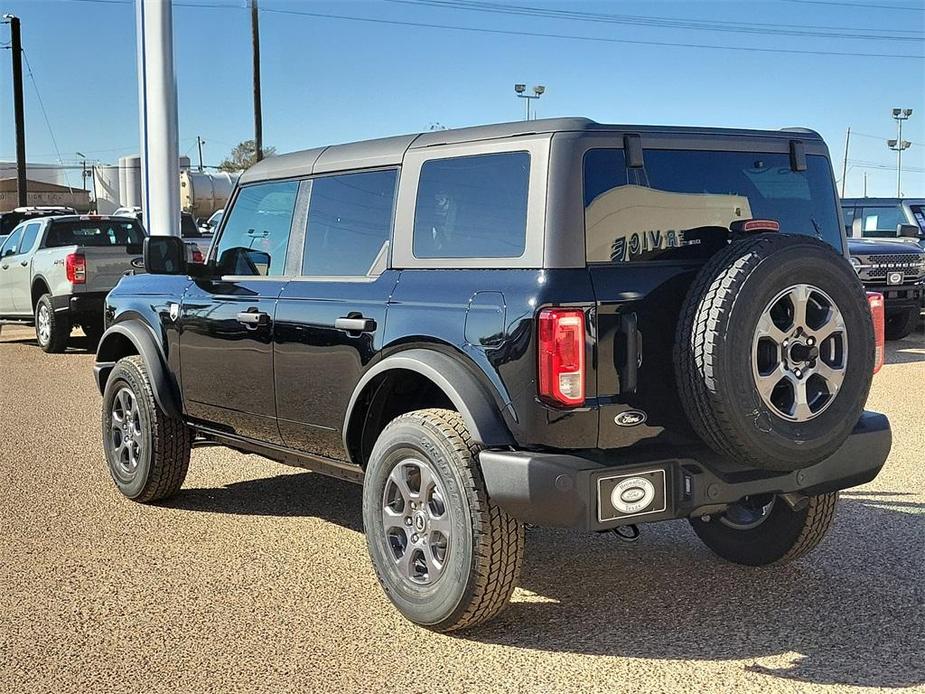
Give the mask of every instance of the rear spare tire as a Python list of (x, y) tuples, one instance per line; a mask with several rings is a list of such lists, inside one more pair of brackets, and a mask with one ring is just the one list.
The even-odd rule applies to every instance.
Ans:
[(683, 305), (677, 331), (674, 360), (681, 402), (695, 432), (716, 451), (746, 466), (787, 472), (813, 465), (835, 452), (854, 428), (866, 402), (874, 363), (873, 328), (865, 292), (850, 264), (823, 242), (803, 236), (763, 234), (734, 242), (713, 257), (699, 272)]

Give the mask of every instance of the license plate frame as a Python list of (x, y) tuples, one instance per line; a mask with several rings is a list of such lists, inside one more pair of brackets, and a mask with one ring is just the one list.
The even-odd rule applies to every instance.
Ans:
[[(622, 472), (618, 474), (604, 475), (596, 479), (596, 494), (597, 520), (600, 524), (659, 514), (663, 514), (668, 510), (669, 502), (668, 470), (663, 467), (655, 467), (647, 469)], [(620, 483), (633, 480), (635, 478), (640, 478), (647, 481), (652, 485), (654, 493), (651, 501), (641, 510), (634, 512), (624, 512), (615, 506), (609, 498), (613, 491)], [(641, 484), (636, 485), (631, 483), (632, 486), (642, 489), (645, 485)]]

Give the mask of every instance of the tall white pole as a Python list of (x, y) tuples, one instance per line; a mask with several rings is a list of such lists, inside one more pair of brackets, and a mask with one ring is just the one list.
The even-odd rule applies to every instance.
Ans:
[(172, 0), (136, 0), (137, 53), (138, 57), (139, 111), (142, 169), (142, 205), (148, 234), (180, 236), (180, 213), (177, 96), (173, 56), (172, 23)]

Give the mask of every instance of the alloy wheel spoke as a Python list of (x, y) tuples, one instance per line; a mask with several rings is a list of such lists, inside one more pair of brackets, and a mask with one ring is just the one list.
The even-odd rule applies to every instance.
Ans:
[(779, 365), (769, 374), (765, 376), (759, 375), (756, 380), (759, 393), (766, 399), (770, 398), (775, 388), (788, 374), (782, 362), (777, 364)]
[(418, 465), (418, 467), (420, 478), (419, 495), (422, 500), (428, 500), (431, 492), (435, 486), (435, 482), (432, 474), (429, 468), (425, 465)]
[(389, 476), (390, 482), (396, 486), (404, 502), (406, 509), (413, 495), (408, 483), (404, 472), (405, 464), (399, 464), (394, 467)]
[(808, 402), (808, 394), (805, 380), (792, 377), (790, 380), (793, 386), (794, 398), (794, 403), (792, 408), (791, 415), (798, 419), (802, 420), (810, 418), (813, 414)]
[(841, 385), (844, 379), (845, 373), (845, 367), (839, 368), (833, 367), (820, 360), (819, 360), (813, 372), (826, 380), (830, 391), (837, 390)]
[(445, 511), (440, 516), (434, 516), (428, 509), (428, 526), (431, 531), (438, 531), (445, 537), (449, 537), (451, 525), (449, 513)]
[(428, 571), (428, 577), (431, 581), (436, 579), (442, 572), (444, 567), (444, 563), (438, 560), (433, 551), (433, 546), (431, 542), (427, 542), (424, 549), (424, 556)]
[(794, 308), (793, 324), (795, 328), (801, 328), (806, 329), (807, 307), (811, 289), (806, 284), (801, 284), (794, 287), (789, 296)]
[(844, 334), (845, 330), (845, 323), (840, 311), (833, 307), (830, 311), (828, 319), (824, 325), (813, 333), (815, 337), (818, 345), (822, 345), (827, 339), (834, 335), (839, 333)]
[(756, 327), (756, 331), (759, 337), (770, 337), (779, 347), (788, 335), (774, 323), (769, 312), (764, 312)]
[(417, 552), (417, 548), (409, 542), (405, 547), (404, 553), (396, 559), (399, 570), (404, 576), (410, 579), (414, 577), (414, 559)]
[(399, 528), (404, 532), (406, 532), (405, 514), (401, 512), (397, 512), (386, 505), (383, 510), (383, 523), (385, 530), (387, 533), (392, 529)]

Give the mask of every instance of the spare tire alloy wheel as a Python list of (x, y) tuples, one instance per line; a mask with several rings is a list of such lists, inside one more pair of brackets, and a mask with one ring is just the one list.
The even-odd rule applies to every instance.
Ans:
[(441, 577), (451, 545), (452, 524), (443, 489), (435, 472), (429, 463), (422, 460), (409, 458), (400, 462), (392, 469), (383, 493), (382, 517), (385, 539), (402, 576), (409, 581), (424, 585), (433, 583)]
[(844, 318), (835, 302), (823, 290), (808, 284), (799, 284), (786, 288), (770, 301), (762, 313), (755, 331), (753, 343), (753, 373), (757, 389), (764, 403), (778, 416), (796, 422), (805, 422), (821, 414), (833, 401), (844, 380), (847, 363), (847, 341)]

